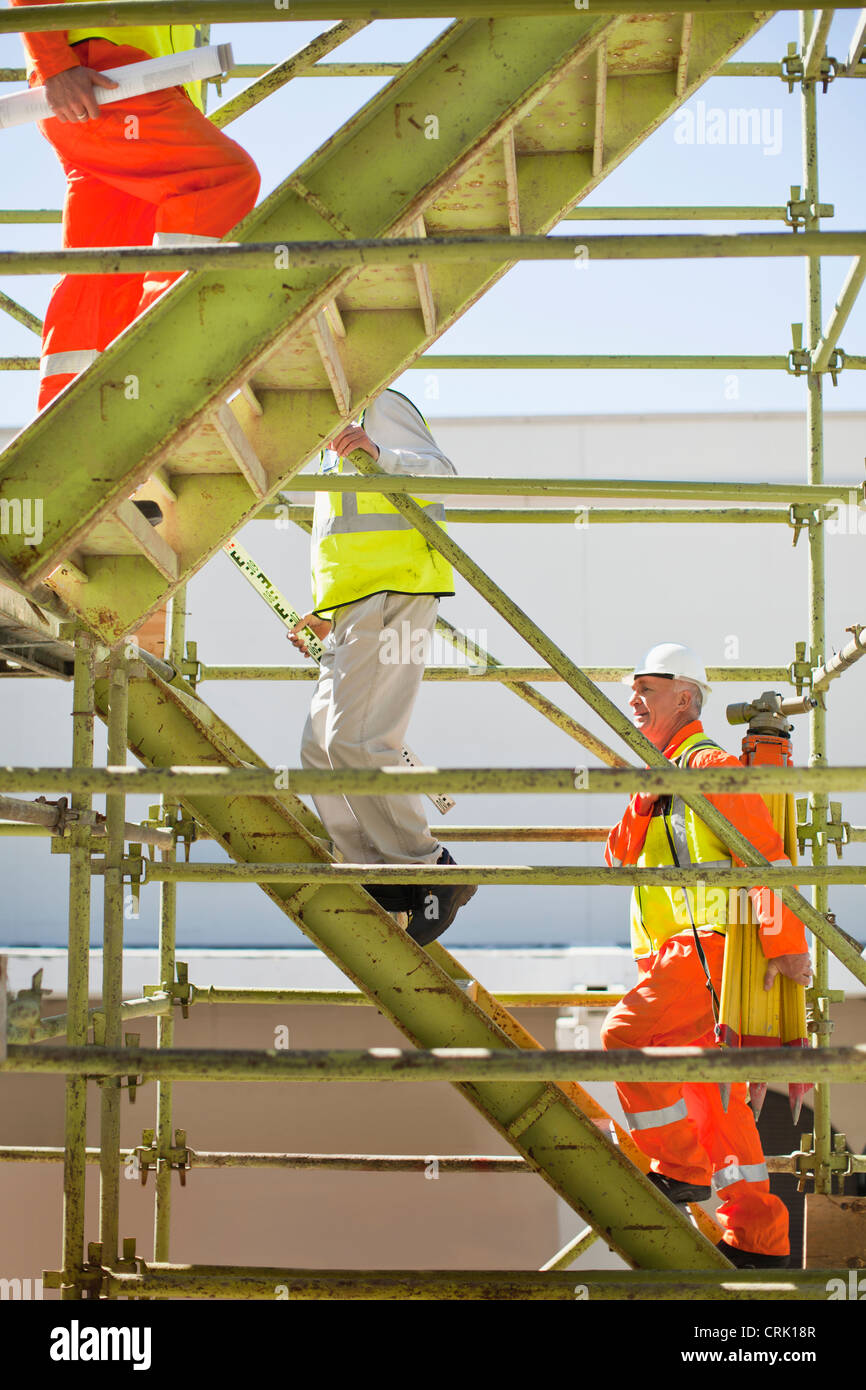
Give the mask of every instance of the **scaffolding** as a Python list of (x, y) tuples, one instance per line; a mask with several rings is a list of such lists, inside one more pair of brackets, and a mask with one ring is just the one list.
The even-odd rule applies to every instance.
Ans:
[[(865, 75), (862, 19), (844, 61), (826, 52), (831, 11), (801, 13), (799, 38), (779, 63), (735, 63), (731, 55), (765, 22), (744, 0), (710, 1), (698, 15), (676, 0), (632, 12), (625, 0), (594, 0), (589, 15), (556, 0), (392, 0), (376, 6), (342, 0), (343, 20), (282, 64), (237, 68), (252, 84), (210, 116), (222, 128), (296, 76), (385, 75), (390, 83), (246, 221), (237, 240), (221, 247), (2, 253), (0, 271), (17, 275), (172, 268), (192, 271), (0, 455), (0, 502), (11, 514), (36, 487), (55, 489), (43, 540), (33, 546), (7, 525), (0, 539), (0, 674), (72, 677), (73, 742), (70, 768), (4, 768), (0, 777), (2, 835), (43, 834), (70, 860), (67, 1014), (41, 1017), (41, 979), (9, 1002), (0, 1071), (65, 1076), (65, 1147), (2, 1147), (0, 1161), (63, 1163), (62, 1259), (45, 1281), (65, 1298), (439, 1298), (574, 1299), (570, 1265), (599, 1235), (633, 1267), (625, 1273), (580, 1272), (592, 1298), (826, 1298), (827, 1270), (739, 1275), (715, 1246), (720, 1229), (697, 1207), (691, 1223), (646, 1181), (647, 1160), (598, 1105), (579, 1083), (614, 1078), (726, 1081), (754, 1076), (815, 1082), (814, 1129), (799, 1152), (768, 1160), (825, 1196), (866, 1163), (830, 1132), (830, 1081), (866, 1082), (866, 1045), (831, 1048), (829, 955), (866, 984), (861, 946), (838, 927), (829, 906), (830, 884), (866, 882), (866, 869), (829, 862), (829, 850), (866, 838), (829, 795), (866, 788), (864, 767), (828, 768), (826, 686), (863, 654), (859, 625), (842, 653), (828, 660), (824, 586), (826, 523), (835, 517), (841, 489), (824, 481), (822, 392), (825, 379), (866, 365), (838, 345), (866, 271), (866, 234), (821, 230), (833, 208), (819, 202), (817, 100), (835, 79)], [(200, 697), (204, 681), (312, 679), (305, 667), (205, 666), (186, 636), (186, 582), (245, 520), (281, 515), (308, 531), (311, 509), (280, 499), (281, 488), (381, 491), (383, 475), (361, 457), (358, 477), (294, 477), (324, 439), (406, 368), (730, 369), (784, 371), (804, 379), (807, 409), (806, 475), (802, 484), (569, 479), (424, 479), (424, 489), (486, 501), (449, 510), (449, 521), (542, 525), (586, 523), (788, 525), (808, 549), (809, 635), (788, 666), (710, 668), (708, 678), (791, 685), (809, 721), (809, 767), (680, 772), (643, 738), (600, 688), (626, 674), (618, 668), (581, 668), (409, 496), (418, 480), (388, 476), (384, 495), (535, 651), (539, 666), (504, 665), (442, 619), (438, 628), (468, 664), (427, 669), (427, 679), (497, 681), (572, 738), (600, 767), (315, 772), (270, 768)], [(536, 1273), (327, 1271), (171, 1264), (172, 1174), (200, 1167), (420, 1171), (421, 1156), (196, 1152), (174, 1115), (173, 1081), (189, 1079), (453, 1082), (515, 1149), (515, 1157), (440, 1156), (444, 1171), (539, 1173), (589, 1225)], [(546, 1052), (509, 1011), (512, 1007), (612, 1005), (615, 993), (490, 993), (439, 943), (420, 949), (361, 888), (368, 882), (468, 883), (770, 885), (814, 934), (810, 1052), (666, 1050), (666, 1055)], [(806, 313), (787, 356), (453, 356), (424, 349), (510, 266), (522, 259), (574, 259), (578, 247), (593, 259), (801, 257), (806, 261)], [(299, 797), (317, 791), (387, 794), (399, 789), (431, 793), (677, 793), (743, 863), (743, 869), (655, 870), (466, 865), (417, 869), (336, 864), (324, 847), (322, 826)], [(582, 208), (581, 199), (673, 110), (714, 73), (782, 80), (802, 93), (803, 183), (783, 207)], [(176, 883), (253, 881), (358, 987), (336, 991), (218, 987), (192, 982), (176, 950)], [(192, 1050), (175, 1045), (177, 1015), (205, 1002), (375, 1005), (414, 1045), (398, 1053)], [(708, 800), (708, 793), (746, 790), (807, 792), (798, 830), (812, 864), (774, 870)], [(374, 18), (446, 14), (459, 19), (410, 64), (321, 61)], [(125, 896), (154, 882), (160, 891), (159, 980), (137, 999), (121, 998)], [(548, 236), (562, 220), (652, 219), (783, 222), (785, 231), (728, 235)], [(247, 20), (320, 18), (321, 4), (298, 0), (276, 15), (271, 1), (128, 0), (125, 22), (163, 16)], [(120, 1171), (129, 1161), (155, 1176), (153, 1261), (119, 1231)], [(468, 102), (460, 135), (396, 150), (388, 130), (436, 98)], [(450, 826), (453, 840), (602, 841), (604, 826)], [(661, 28), (673, 44), (665, 76), (636, 95), (628, 121), (608, 94), (640, 69), (635, 39), (654, 51)], [(552, 681), (574, 690), (638, 760), (637, 767), (533, 687)], [(156, 1084), (155, 1120), (134, 1149), (120, 1148), (121, 1098), (151, 1078)], [(102, 1003), (88, 1008), (90, 902), (94, 876), (104, 879)], [(126, 635), (168, 595), (172, 601), (166, 661), (154, 661)], [(160, 404), (146, 421), (127, 409), (119, 386), (149, 370), (146, 358), (161, 357)], [(339, 184), (341, 172), (377, 155), (382, 203), (370, 212)], [(821, 257), (854, 257), (840, 300), (823, 324)], [(139, 483), (170, 515), (164, 536), (138, 524), (125, 499)], [(84, 1195), (87, 1164), (100, 1166), (98, 1239), (86, 1240)], [(536, 159), (571, 151), (589, 110), (590, 144), (543, 182)], [(142, 826), (126, 822), (126, 796), (159, 793), (162, 804)], [(86, 1147), (88, 1085), (100, 1092), (100, 1147)], [(27, 11), (32, 29), (69, 24), (69, 6)], [(223, 846), (231, 863), (187, 862), (195, 839)], [(157, 1048), (144, 1049), (124, 1025), (156, 1017)], [(108, 724), (107, 768), (94, 768), (94, 720)], [(58, 222), (57, 211), (5, 210), (3, 222)], [(38, 335), (38, 318), (4, 294), (0, 308)], [(562, 499), (564, 507), (501, 508), (497, 497)], [(79, 431), (98, 394), (103, 424), (95, 439)], [(286, 271), (283, 299), (264, 293), (276, 267)], [(472, 201), (453, 195), (470, 176), (483, 191)], [(83, 3), (80, 21), (120, 22)], [(483, 76), (469, 101), (460, 67)], [(2, 368), (32, 370), (37, 359), (6, 357)], [(18, 29), (21, 15), (0, 13), (0, 33)], [(62, 474), (44, 460), (62, 438)], [(58, 802), (20, 800), (35, 791), (61, 794)], [(105, 817), (93, 811), (93, 795), (106, 794)]]

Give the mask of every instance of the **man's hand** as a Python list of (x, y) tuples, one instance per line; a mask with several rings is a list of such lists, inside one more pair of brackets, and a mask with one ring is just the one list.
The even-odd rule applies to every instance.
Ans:
[(655, 795), (641, 794), (635, 794), (633, 798), (632, 806), (635, 813), (641, 816), (647, 816), (651, 814), (656, 802), (659, 798)]
[(811, 980), (811, 960), (808, 952), (792, 954), (784, 954), (768, 960), (763, 987), (765, 991), (769, 991), (772, 987), (775, 976), (781, 975), (807, 987)]
[(62, 121), (84, 121), (99, 118), (100, 110), (94, 91), (94, 87), (116, 88), (119, 84), (98, 71), (82, 66), (74, 66), (48, 79), (45, 83), (45, 93), (53, 115)]
[(321, 641), (325, 640), (332, 628), (332, 622), (317, 617), (314, 613), (308, 613), (302, 617), (298, 623), (287, 634), (287, 639), (300, 651), (305, 655), (309, 655), (306, 639), (303, 630), (307, 627)]
[(379, 455), (379, 448), (361, 426), (350, 425), (345, 428), (330, 443), (329, 447), (335, 451), (340, 457), (346, 458), (356, 449), (363, 449), (374, 461), (378, 461)]

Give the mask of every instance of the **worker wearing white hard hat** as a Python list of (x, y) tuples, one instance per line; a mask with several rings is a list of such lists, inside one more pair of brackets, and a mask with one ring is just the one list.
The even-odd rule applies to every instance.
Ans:
[(711, 687), (708, 682), (705, 668), (696, 654), (691, 648), (675, 643), (661, 643), (650, 649), (635, 669), (632, 676), (624, 678), (623, 683), (630, 685), (641, 676), (658, 676), (668, 679), (678, 679), (697, 686), (703, 693), (703, 704), (711, 693)]
[[(650, 1180), (675, 1204), (708, 1200), (713, 1188), (722, 1202), (715, 1215), (724, 1229), (722, 1250), (735, 1266), (746, 1268), (785, 1266), (789, 1261), (788, 1211), (772, 1192), (754, 1117), (746, 1102), (746, 1084), (731, 1085), (727, 1108), (716, 1085), (668, 1083), (619, 1084), (617, 1089), (633, 1139), (651, 1161)], [(720, 996), (728, 905), (697, 889), (640, 884), (633, 892), (631, 919), (632, 942), (640, 979), (606, 1019), (601, 1036), (605, 1049), (715, 1045), (712, 998)], [(699, 715), (710, 689), (702, 661), (683, 644), (663, 643), (652, 648), (634, 669), (630, 702), (635, 725), (659, 751), (679, 767), (739, 767), (739, 761), (706, 736)], [(608, 839), (605, 854), (608, 865), (731, 867), (731, 852), (681, 798), (636, 795)], [(764, 986), (769, 989), (777, 973), (808, 984), (810, 967), (802, 923), (768, 889), (749, 890), (757, 914), (759, 938), (767, 964)], [(714, 795), (707, 797), (771, 863), (789, 862), (763, 799), (755, 795)]]

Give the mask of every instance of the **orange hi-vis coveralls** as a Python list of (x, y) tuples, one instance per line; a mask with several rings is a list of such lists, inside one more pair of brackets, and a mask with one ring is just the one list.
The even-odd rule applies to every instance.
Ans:
[[(201, 110), (197, 83), (189, 93), (177, 86), (101, 107), (98, 120), (62, 121), (55, 117), (38, 123), (59, 157), (68, 181), (63, 221), (63, 247), (194, 244), (222, 238), (254, 207), (260, 181), (255, 164), (242, 148), (209, 122)], [(41, 410), (183, 272), (154, 270), (144, 275), (72, 275), (61, 278), (53, 290), (43, 328), (39, 404)], [(43, 85), (50, 78), (79, 65), (102, 71), (194, 47), (196, 30), (188, 25), (134, 28), (93, 27), (78, 31), (22, 33), (31, 85)], [(11, 0), (15, 5), (50, 2), (46, 0)]]
[[(713, 1187), (722, 1201), (716, 1214), (728, 1245), (773, 1256), (788, 1254), (788, 1212), (782, 1202), (770, 1192), (768, 1174), (754, 1117), (746, 1102), (746, 1083), (733, 1083), (726, 1113), (716, 1084), (662, 1083), (616, 1085), (633, 1139), (650, 1159), (652, 1169), (681, 1182)], [(605, 1020), (601, 1040), (606, 1049), (681, 1046), (712, 1047), (715, 1043), (712, 1005), (689, 916), (691, 910), (716, 994), (720, 996), (729, 894), (700, 887), (690, 889), (687, 909), (684, 888), (637, 887), (632, 897), (632, 943), (639, 969), (639, 980)], [(723, 868), (742, 864), (679, 798), (659, 798), (648, 816), (637, 814), (633, 801), (608, 838), (605, 855), (608, 866), (635, 865), (642, 867), (691, 863)], [(764, 800), (758, 795), (713, 795), (708, 798), (770, 862), (789, 862)], [(748, 893), (755, 907), (763, 952), (768, 958), (807, 950), (803, 925), (768, 889), (752, 888)], [(693, 768), (741, 766), (738, 760), (707, 739), (698, 720), (679, 730), (663, 753), (667, 758)]]

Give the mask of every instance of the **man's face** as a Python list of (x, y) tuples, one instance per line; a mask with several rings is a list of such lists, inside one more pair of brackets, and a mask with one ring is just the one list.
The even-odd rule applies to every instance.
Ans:
[(661, 751), (665, 748), (676, 731), (691, 719), (691, 687), (679, 680), (655, 676), (640, 676), (632, 682), (632, 694), (629, 701), (636, 727)]

